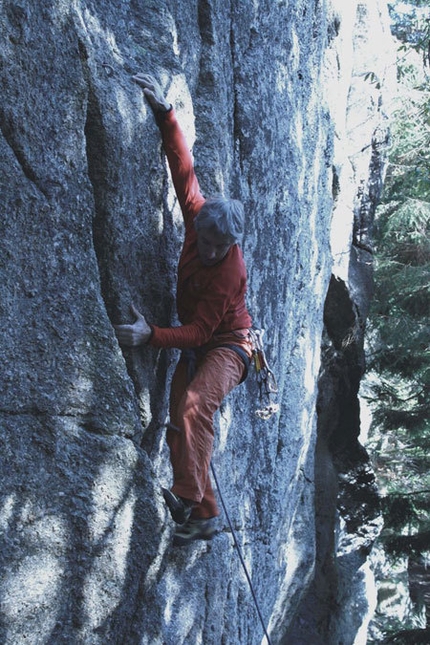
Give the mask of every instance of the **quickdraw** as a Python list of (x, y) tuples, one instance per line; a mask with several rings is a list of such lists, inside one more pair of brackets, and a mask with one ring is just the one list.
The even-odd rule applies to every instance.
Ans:
[(274, 400), (274, 396), (278, 391), (277, 383), (274, 375), (267, 362), (262, 341), (264, 330), (252, 329), (250, 333), (253, 344), (253, 353), (252, 357), (256, 372), (257, 381), (259, 388), (259, 397), (262, 407), (256, 410), (256, 415), (260, 418), (266, 420), (279, 411), (279, 404)]

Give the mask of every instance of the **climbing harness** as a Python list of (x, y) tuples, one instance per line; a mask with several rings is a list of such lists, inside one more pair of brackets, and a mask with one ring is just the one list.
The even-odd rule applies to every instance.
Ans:
[(219, 496), (233, 539), (234, 545), (237, 550), (238, 556), (245, 574), (253, 599), (259, 619), (263, 629), (263, 631), (267, 641), (267, 645), (271, 645), (271, 641), (266, 627), (264, 622), (258, 602), (246, 564), (243, 557), (236, 535), (235, 531), (233, 526), (225, 503), (223, 497), (220, 486), (212, 460), (210, 464), (212, 473), (218, 492)]
[(250, 334), (253, 345), (253, 350), (252, 359), (254, 363), (259, 391), (260, 408), (256, 410), (256, 415), (260, 418), (265, 420), (270, 419), (272, 415), (279, 411), (279, 405), (274, 399), (274, 395), (278, 393), (278, 388), (275, 377), (267, 362), (263, 344), (263, 340), (264, 330), (255, 329), (251, 329)]
[[(241, 346), (230, 343), (224, 343), (216, 345), (216, 349), (225, 348), (235, 352), (242, 360), (244, 367), (244, 371), (240, 383), (244, 382), (248, 375), (250, 365), (252, 360)], [(197, 358), (197, 351), (193, 348), (182, 349), (181, 359), (187, 363), (187, 376), (188, 382), (191, 382), (196, 372)], [(200, 355), (204, 355), (209, 349), (199, 348)]]
[(250, 358), (243, 348), (238, 345), (228, 343), (224, 343), (226, 344), (217, 345), (217, 348), (227, 348), (233, 351), (241, 358), (244, 365), (244, 372), (242, 377), (240, 383), (244, 382), (248, 376), (251, 360)]

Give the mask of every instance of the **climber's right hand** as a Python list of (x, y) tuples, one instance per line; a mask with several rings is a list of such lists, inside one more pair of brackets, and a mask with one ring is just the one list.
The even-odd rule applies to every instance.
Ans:
[(131, 305), (131, 310), (137, 320), (132, 324), (114, 325), (116, 335), (119, 342), (122, 346), (136, 347), (147, 343), (152, 335), (152, 330), (145, 318), (137, 309), (134, 305)]

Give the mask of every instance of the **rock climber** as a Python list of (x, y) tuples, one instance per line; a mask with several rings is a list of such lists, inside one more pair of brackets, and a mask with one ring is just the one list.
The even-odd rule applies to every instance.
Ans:
[(178, 348), (183, 350), (172, 379), (169, 405), (170, 421), (167, 427), (167, 437), (173, 473), (172, 490), (163, 489), (164, 498), (173, 519), (178, 525), (174, 538), (174, 545), (185, 545), (196, 539), (211, 539), (216, 531), (216, 518), (219, 512), (209, 474), (214, 436), (213, 417), (225, 396), (244, 379), (252, 352), (252, 344), (249, 332), (252, 322), (245, 303), (247, 281), (245, 264), (239, 244), (243, 233), (244, 208), (241, 202), (225, 197), (203, 197), (195, 173), (191, 155), (171, 104), (167, 102), (160, 86), (152, 76), (139, 73), (132, 78), (142, 89), (158, 124), (185, 226), (185, 239), (178, 267), (176, 302), (180, 326), (164, 328), (148, 323), (143, 315), (132, 305), (135, 323), (115, 326), (120, 345), (135, 347), (147, 344), (159, 348)]

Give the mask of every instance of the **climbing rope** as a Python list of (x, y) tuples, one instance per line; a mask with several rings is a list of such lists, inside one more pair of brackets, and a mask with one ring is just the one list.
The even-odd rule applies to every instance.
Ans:
[(260, 621), (267, 641), (267, 645), (271, 645), (271, 641), (264, 622), (259, 606), (258, 602), (252, 583), (251, 579), (249, 574), (237, 539), (236, 534), (229, 516), (226, 505), (224, 501), (220, 486), (212, 461), (211, 462), (211, 470), (219, 495), (221, 503), (231, 531), (235, 547), (236, 547), (239, 558), (249, 585), (250, 589), (258, 615)]

